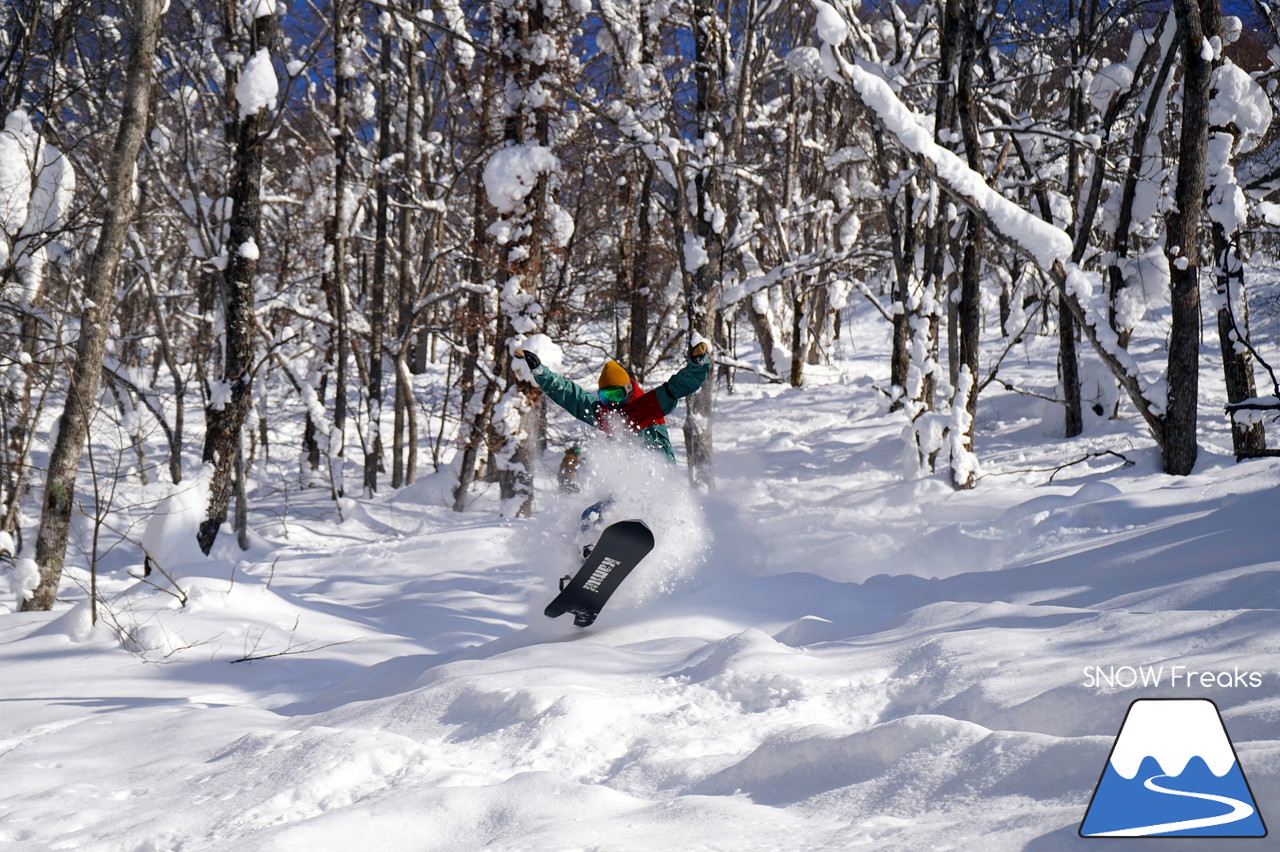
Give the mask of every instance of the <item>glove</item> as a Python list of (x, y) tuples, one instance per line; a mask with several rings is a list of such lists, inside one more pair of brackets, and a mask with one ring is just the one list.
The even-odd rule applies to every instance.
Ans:
[(698, 343), (696, 346), (691, 347), (689, 354), (689, 359), (691, 363), (700, 365), (706, 362), (708, 358), (708, 347), (706, 341)]
[(516, 350), (514, 353), (515, 356), (523, 358), (531, 372), (536, 374), (541, 366), (541, 362), (537, 355), (531, 351), (525, 350)]

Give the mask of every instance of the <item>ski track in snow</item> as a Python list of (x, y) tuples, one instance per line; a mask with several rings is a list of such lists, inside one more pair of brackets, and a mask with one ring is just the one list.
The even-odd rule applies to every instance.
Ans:
[(1191, 798), (1223, 804), (1231, 808), (1230, 812), (1218, 816), (1177, 821), (1135, 828), (1090, 834), (1089, 837), (1136, 837), (1226, 825), (1248, 818), (1254, 813), (1254, 808), (1249, 804), (1234, 798), (1213, 794), (1178, 790), (1161, 786), (1156, 783), (1157, 779), (1171, 777), (1164, 775), (1157, 775), (1147, 779), (1143, 783), (1144, 788), (1158, 793)]
[[(222, 539), (211, 561), (180, 568), (188, 605), (127, 579), (125, 550), (108, 553), (100, 577), (112, 600), (112, 618), (134, 636), (126, 652), (106, 627), (90, 628), (73, 581), (70, 606), (49, 614), (0, 614), (0, 845), (17, 850), (383, 850), (919, 849), (961, 847), (1042, 852), (1080, 848), (1076, 831), (1129, 701), (1140, 696), (1208, 696), (1218, 701), (1262, 810), (1280, 798), (1280, 686), (1278, 682), (1280, 461), (1233, 464), (1224, 430), (1209, 432), (1194, 476), (1165, 477), (1139, 424), (1101, 421), (1072, 441), (1056, 439), (1040, 403), (1015, 394), (984, 393), (979, 409), (979, 454), (987, 476), (973, 492), (952, 492), (943, 475), (908, 481), (902, 476), (901, 416), (885, 411), (883, 358), (849, 358), (838, 368), (812, 368), (806, 389), (746, 384), (717, 400), (718, 494), (695, 502), (670, 481), (629, 489), (625, 511), (657, 519), (658, 547), (588, 631), (540, 616), (559, 576), (574, 567), (572, 536), (585, 498), (540, 494), (541, 515), (530, 521), (501, 521), (487, 495), (461, 516), (437, 505), (444, 487), (430, 476), (390, 497), (346, 502), (341, 522), (318, 489), (255, 501), (253, 549), (242, 555)], [(1263, 672), (1258, 689), (1104, 688), (1084, 684), (1084, 666), (1150, 665)], [(1028, 387), (1052, 370), (1050, 356), (1028, 348), (1025, 367), (1007, 367), (1011, 383)], [(1050, 475), (1031, 471), (1118, 446), (1136, 463), (1128, 469), (1103, 456)], [(1222, 419), (1206, 401), (1205, 424)], [(1206, 399), (1217, 380), (1206, 365)]]

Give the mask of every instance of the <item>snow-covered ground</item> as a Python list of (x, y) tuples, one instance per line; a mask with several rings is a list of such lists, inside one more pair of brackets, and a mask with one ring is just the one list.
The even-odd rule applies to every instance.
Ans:
[[(1203, 453), (1194, 476), (1166, 477), (1140, 424), (1099, 420), (1073, 441), (1057, 439), (1040, 400), (990, 388), (980, 405), (978, 450), (985, 474), (973, 491), (953, 492), (942, 475), (909, 481), (902, 475), (902, 416), (886, 411), (884, 358), (848, 351), (835, 368), (814, 368), (806, 389), (741, 383), (717, 401), (717, 493), (690, 497), (676, 472), (657, 467), (653, 483), (629, 473), (617, 512), (649, 519), (659, 545), (590, 629), (540, 615), (571, 559), (577, 514), (592, 495), (541, 494), (537, 518), (503, 521), (489, 496), (461, 515), (439, 506), (440, 482), (430, 477), (396, 494), (346, 502), (342, 521), (322, 490), (261, 492), (250, 520), (256, 536), (247, 555), (223, 535), (212, 560), (186, 565), (175, 575), (187, 602), (127, 577), (137, 557), (127, 546), (103, 558), (109, 621), (133, 635), (125, 649), (107, 624), (90, 629), (83, 594), (68, 581), (65, 606), (50, 614), (0, 614), (0, 845), (13, 850), (547, 850), (1088, 849), (1076, 832), (1130, 701), (1155, 696), (1211, 697), (1218, 704), (1264, 819), (1280, 818), (1280, 460), (1234, 463), (1217, 403), (1213, 357), (1206, 357)], [(1038, 340), (1002, 375), (1025, 386), (1052, 371)], [(604, 491), (624, 468), (605, 448), (587, 446), (603, 473), (587, 487)], [(1224, 841), (1118, 841), (1142, 849), (1225, 848)], [(1187, 673), (1241, 673), (1207, 687)], [(1131, 674), (1151, 677), (1163, 666), (1159, 685), (1131, 685)], [(1228, 848), (1266, 848), (1267, 841), (1233, 840)]]

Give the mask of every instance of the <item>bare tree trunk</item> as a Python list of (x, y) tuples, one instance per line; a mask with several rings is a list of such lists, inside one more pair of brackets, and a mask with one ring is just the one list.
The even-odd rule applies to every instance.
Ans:
[[(414, 403), (412, 377), (407, 356), (407, 347), (402, 347), (395, 362), (396, 374), (396, 391), (400, 398), (397, 405), (397, 419), (403, 419), (403, 425), (397, 429), (397, 438), (400, 439), (402, 427), (405, 440), (404, 466), (400, 479), (393, 483), (393, 488), (416, 483), (417, 459), (417, 440), (418, 430), (417, 413)], [(446, 401), (449, 386), (446, 381)]]
[(234, 491), (236, 500), (233, 526), (237, 535), (237, 543), (241, 550), (247, 550), (250, 545), (247, 526), (247, 511), (248, 507), (246, 482), (247, 468), (244, 457), (243, 446), (243, 430), (237, 437), (237, 444), (234, 471)]
[(1217, 0), (1174, 0), (1183, 65), (1182, 121), (1174, 208), (1166, 217), (1166, 252), (1170, 263), (1172, 312), (1168, 357), (1168, 404), (1164, 417), (1164, 466), (1167, 473), (1184, 476), (1192, 471), (1197, 455), (1197, 420), (1199, 353), (1201, 322), (1199, 290), (1200, 248), (1198, 236), (1204, 197), (1208, 135), (1208, 115), (1213, 66), (1213, 56), (1204, 56), (1204, 47), (1210, 37), (1220, 36), (1220, 30), (1207, 30), (1205, 25), (1214, 19)]
[[(964, 395), (963, 402), (967, 410), (967, 433), (959, 438), (969, 452), (974, 450), (978, 392), (981, 315), (980, 283), (984, 229), (978, 218), (971, 215), (968, 222), (960, 267), (960, 298), (957, 307), (959, 369), (967, 368), (973, 383), (972, 390)], [(973, 76), (978, 67), (977, 53), (984, 48), (978, 28), (978, 6), (973, 0), (964, 0), (963, 14), (965, 22), (958, 68), (956, 105), (968, 164), (975, 173), (984, 174), (978, 127), (977, 107), (973, 91)], [(958, 488), (971, 488), (974, 482), (970, 465), (966, 464), (952, 470), (953, 485)]]
[(923, 289), (932, 289), (932, 305), (917, 321), (924, 330), (924, 345), (931, 368), (923, 379), (920, 399), (927, 410), (935, 410), (938, 404), (937, 395), (941, 353), (941, 328), (945, 302), (949, 291), (947, 283), (949, 276), (945, 274), (946, 252), (946, 225), (940, 213), (936, 213), (937, 224), (930, 230), (930, 243), (925, 249), (926, 267), (926, 277)]
[(21, 550), (22, 536), (20, 524), (22, 497), (33, 469), (30, 460), (31, 447), (35, 434), (35, 426), (42, 414), (50, 383), (48, 378), (44, 379), (41, 390), (36, 392), (38, 365), (37, 320), (29, 315), (21, 319), (21, 348), (27, 359), (21, 387), (15, 395), (11, 390), (0, 396), (0, 470), (0, 493), (4, 494), (0, 506), (0, 533), (12, 534), (16, 543), (15, 553)]
[[(962, 257), (960, 281), (960, 298), (956, 308), (958, 332), (958, 370), (952, 405), (964, 404), (967, 414), (965, 421), (967, 427), (963, 435), (954, 436), (970, 454), (974, 451), (980, 362), (979, 353), (981, 321), (980, 289), (981, 255), (984, 238), (984, 227), (971, 215), (966, 231), (967, 235)], [(952, 465), (952, 485), (959, 489), (973, 488), (974, 482), (971, 464)], [(961, 394), (963, 382), (960, 371), (968, 370), (969, 390)]]
[(800, 388), (803, 384), (805, 362), (802, 355), (804, 330), (804, 321), (807, 308), (806, 283), (803, 279), (792, 282), (790, 286), (792, 315), (791, 342), (792, 354), (789, 375), (789, 381), (792, 387)]
[(458, 480), (453, 493), (453, 510), (460, 512), (465, 509), (467, 493), (476, 476), (480, 449), (487, 436), (487, 426), (491, 420), (500, 389), (497, 383), (486, 379), (484, 391), (478, 405), (473, 394), (471, 398), (471, 405), (475, 409), (463, 408), (463, 425), (471, 438), (462, 447), (458, 476)]
[(332, 253), (330, 282), (333, 290), (331, 300), (334, 312), (336, 341), (334, 384), (334, 413), (332, 431), (329, 442), (329, 459), (332, 494), (335, 499), (345, 494), (344, 471), (348, 376), (350, 353), (348, 318), (349, 303), (347, 279), (347, 188), (351, 142), (347, 100), (352, 81), (348, 74), (347, 52), (351, 50), (349, 30), (351, 8), (346, 0), (334, 0), (334, 44), (338, 60), (335, 64), (334, 85), (334, 210), (330, 247)]
[(646, 165), (637, 211), (638, 215), (636, 246), (632, 254), (633, 265), (630, 300), (630, 317), (628, 343), (628, 358), (632, 373), (640, 382), (644, 382), (648, 352), (649, 318), (649, 307), (652, 288), (649, 248), (652, 237), (651, 211), (653, 182), (656, 168), (650, 160)]
[[(935, 141), (954, 149), (956, 145), (948, 138), (956, 125), (957, 115), (954, 81), (959, 73), (957, 56), (961, 43), (961, 0), (939, 0), (939, 65), (941, 72), (935, 88)], [(946, 315), (950, 332), (954, 306), (952, 299), (953, 275), (945, 273), (947, 256), (953, 256), (950, 235), (950, 224), (947, 220), (945, 204), (937, 203), (930, 235), (931, 244), (925, 251), (932, 256), (936, 296), (934, 308), (929, 317), (929, 345), (935, 354), (934, 360), (940, 357), (942, 319)], [(948, 333), (948, 378), (953, 387), (957, 384), (958, 370), (955, 333)], [(937, 377), (932, 373), (926, 377), (923, 389), (929, 410), (935, 406)], [(953, 266), (958, 268), (959, 263), (953, 261)]]
[[(636, 227), (632, 212), (635, 208), (634, 186), (636, 177), (633, 169), (628, 169), (624, 176), (625, 183), (620, 187), (619, 210), (624, 212), (618, 218), (618, 258), (614, 272), (614, 290), (611, 300), (615, 336), (613, 352), (616, 360), (622, 361), (630, 353), (630, 306), (638, 285), (635, 278)], [(624, 302), (628, 310), (628, 323), (625, 332), (621, 320)], [(635, 376), (635, 369), (627, 364), (630, 374)]]
[[(914, 226), (915, 195), (913, 182), (907, 182), (900, 190), (901, 206), (886, 193), (882, 203), (895, 272), (893, 287), (892, 318), (893, 329), (890, 362), (890, 382), (896, 395), (891, 404), (891, 411), (898, 411), (904, 406), (900, 391), (906, 388), (910, 365), (911, 315), (909, 308), (916, 247), (916, 230)], [(891, 174), (888, 156), (880, 134), (873, 134), (875, 167), (882, 187), (888, 188), (896, 178), (896, 173)]]
[[(1059, 297), (1058, 304), (1059, 369), (1065, 406), (1064, 435), (1068, 438), (1077, 437), (1083, 430), (1080, 384), (1074, 322), (1064, 298)], [(1078, 5), (1072, 0), (1069, 18), (1076, 23), (1076, 36), (1070, 41), (1070, 59), (1072, 85), (1068, 95), (1068, 126), (1072, 128), (1084, 127), (1085, 118), (1085, 97), (1081, 64), (1087, 53), (1087, 40), (1095, 36), (1090, 21), (1097, 0), (1086, 0)], [(1082, 185), (1081, 164), (1082, 152), (1078, 142), (1072, 138), (1067, 147), (1067, 191), (1072, 202), (1073, 219), (1068, 224), (1068, 231), (1078, 243), (1088, 243), (1089, 224), (1081, 221), (1082, 209), (1081, 205)]]
[[(1229, 238), (1221, 224), (1215, 222), (1213, 226), (1214, 255), (1217, 260), (1216, 296), (1220, 303), (1217, 318), (1218, 337), (1222, 355), (1225, 385), (1228, 403), (1237, 403), (1257, 396), (1252, 357), (1247, 346), (1249, 334), (1247, 301), (1243, 286), (1243, 265), (1236, 253), (1234, 234)], [(1249, 424), (1233, 422), (1232, 436), (1234, 453), (1239, 457), (1244, 457), (1266, 448), (1263, 422)]]
[[(225, 350), (221, 380), (226, 394), (212, 393), (206, 411), (206, 432), (202, 461), (213, 466), (206, 519), (200, 526), (197, 540), (203, 552), (209, 553), (228, 512), (241, 433), (251, 405), (254, 331), (254, 281), (258, 266), (258, 243), (262, 210), (261, 191), (264, 166), (264, 152), (271, 112), (263, 107), (239, 119), (230, 188), (232, 207), (227, 249), (228, 261), (222, 281), (222, 299), (224, 308)], [(255, 17), (249, 41), (250, 55), (270, 47), (277, 29), (275, 15)], [(228, 33), (235, 24), (234, 18), (227, 22)]]
[[(520, 235), (503, 253), (500, 280), (507, 282), (499, 298), (498, 332), (492, 343), (495, 376), (508, 378), (506, 389), (500, 397), (502, 406), (514, 406), (518, 417), (501, 416), (497, 436), (500, 443), (490, 460), (495, 462), (504, 513), (514, 503), (516, 516), (529, 517), (533, 510), (533, 398), (538, 389), (515, 377), (510, 367), (517, 337), (529, 329), (517, 330), (512, 315), (533, 320), (521, 303), (538, 292), (545, 250), (548, 191), (547, 173), (539, 171), (530, 194), (520, 206), (502, 217), (514, 225)], [(531, 64), (525, 59), (523, 46), (550, 35), (541, 1), (522, 7), (511, 7), (503, 12), (503, 73), (509, 90), (522, 92), (548, 69), (544, 63)], [(505, 118), (503, 139), (510, 147), (534, 141), (546, 147), (550, 141), (547, 109), (527, 110), (522, 104)], [(513, 431), (508, 424), (516, 418), (519, 424)]]
[(383, 393), (383, 363), (391, 224), (389, 161), (392, 153), (392, 136), (391, 117), (394, 105), (391, 101), (391, 86), (394, 25), (390, 25), (382, 32), (378, 84), (378, 123), (377, 166), (375, 173), (376, 216), (373, 278), (370, 296), (369, 314), (370, 332), (367, 404), (368, 419), (363, 476), (365, 495), (376, 493), (378, 472), (384, 469), (381, 424)]
[(150, 274), (144, 274), (150, 304), (155, 318), (157, 335), (160, 343), (160, 352), (174, 383), (175, 411), (170, 448), (169, 469), (171, 481), (176, 484), (182, 482), (181, 451), (183, 439), (185, 406), (184, 399), (186, 387), (183, 375), (175, 354), (167, 320)]
[[(1209, 132), (1206, 182), (1211, 203), (1208, 216), (1212, 223), (1213, 258), (1216, 270), (1215, 294), (1219, 343), (1223, 361), (1224, 379), (1228, 404), (1243, 402), (1257, 396), (1250, 338), (1248, 302), (1244, 288), (1244, 261), (1239, 243), (1240, 222), (1237, 217), (1243, 198), (1234, 174), (1239, 131), (1234, 124), (1212, 126)], [(1253, 456), (1265, 449), (1264, 422), (1244, 423), (1232, 419), (1233, 449), (1238, 459)], [(1231, 62), (1224, 58), (1218, 65)]]
[(777, 378), (777, 368), (774, 353), (776, 342), (773, 319), (769, 305), (770, 303), (769, 291), (767, 288), (759, 291), (746, 300), (748, 315), (760, 346), (765, 369), (771, 376)]
[[(468, 299), (468, 306), (462, 313), (466, 350), (462, 356), (462, 374), (458, 382), (461, 394), (460, 411), (460, 442), (458, 476), (453, 495), (453, 509), (462, 512), (465, 505), (465, 497), (474, 479), (477, 456), (487, 417), (483, 413), (491, 409), (491, 404), (486, 401), (473, 412), (472, 407), (475, 401), (480, 341), (479, 327), (483, 320), (483, 298), (476, 293)], [(486, 397), (490, 382), (485, 378)], [(477, 224), (483, 220), (476, 218)]]
[[(1165, 53), (1151, 85), (1148, 99), (1134, 126), (1129, 157), (1129, 163), (1122, 189), (1111, 260), (1108, 266), (1108, 322), (1117, 333), (1119, 345), (1126, 349), (1133, 330), (1119, 320), (1118, 307), (1128, 284), (1123, 266), (1128, 256), (1138, 183), (1143, 173), (1143, 166), (1147, 159), (1145, 152), (1157, 111), (1164, 102), (1166, 83), (1174, 65), (1178, 52), (1175, 44)], [(1162, 20), (1160, 32), (1168, 22)]]
[(421, 128), (415, 128), (418, 111), (419, 77), (416, 50), (404, 50), (402, 61), (404, 69), (401, 79), (406, 101), (402, 148), (405, 154), (393, 189), (398, 218), (397, 247), (397, 305), (394, 406), (392, 488), (416, 482), (417, 454), (417, 424), (414, 403), (410, 357), (414, 349), (413, 328), (420, 322), (414, 315), (418, 291), (413, 273), (413, 259), (415, 251), (411, 244), (414, 223), (413, 202), (420, 184), (416, 177), (422, 167), (420, 162)]
[(1074, 319), (1065, 296), (1059, 295), (1058, 302), (1059, 366), (1064, 393), (1065, 413), (1064, 428), (1065, 437), (1070, 438), (1080, 435), (1083, 430), (1083, 419), (1081, 399), (1081, 387), (1076, 350), (1076, 332)]
[[(719, 170), (713, 165), (703, 165), (694, 176), (694, 234), (708, 259), (688, 276), (687, 310), (689, 334), (710, 341), (715, 340), (718, 317), (719, 290), (722, 277), (723, 238), (714, 226), (712, 209), (720, 206)], [(720, 92), (721, 80), (721, 56), (719, 10), (714, 0), (694, 0), (692, 9), (695, 62), (696, 115), (698, 139), (703, 142), (723, 139)], [(708, 490), (714, 487), (713, 458), (713, 382), (709, 382), (687, 399), (688, 410), (684, 430), (690, 475), (694, 485)], [(705, 152), (708, 160), (715, 161), (715, 152)]]
[[(823, 348), (824, 337), (830, 324), (831, 313), (829, 288), (827, 284), (813, 285), (807, 324), (809, 332), (809, 336), (806, 347), (806, 360), (809, 365), (818, 365), (824, 363), (825, 354)], [(813, 251), (817, 246), (810, 246), (809, 250)]]
[(133, 18), (136, 22), (125, 84), (123, 110), (108, 173), (108, 206), (86, 281), (76, 356), (46, 480), (46, 495), (34, 554), (40, 573), (40, 581), (31, 598), (22, 602), (23, 611), (47, 611), (53, 607), (63, 568), (73, 506), (76, 478), (100, 384), (106, 340), (110, 326), (117, 270), (128, 229), (137, 209), (134, 196), (136, 163), (148, 117), (161, 5), (159, 0), (135, 0)]
[[(473, 291), (460, 311), (456, 325), (462, 335), (464, 348), (458, 385), (460, 392), (459, 421), (459, 458), (457, 478), (453, 493), (453, 509), (458, 512), (464, 511), (466, 496), (474, 480), (479, 450), (496, 396), (490, 393), (493, 383), (480, 375), (480, 353), (482, 345), (482, 331), (488, 323), (483, 295)], [(476, 181), (473, 188), (472, 205), (472, 229), (467, 278), (472, 285), (477, 287), (485, 280), (485, 265), (489, 255), (485, 220), (484, 189), (482, 182)], [(481, 105), (478, 130), (480, 149), (486, 149), (490, 143), (489, 129), (491, 120), (492, 80), (487, 74), (479, 83)], [(484, 382), (481, 400), (476, 400), (478, 382)]]

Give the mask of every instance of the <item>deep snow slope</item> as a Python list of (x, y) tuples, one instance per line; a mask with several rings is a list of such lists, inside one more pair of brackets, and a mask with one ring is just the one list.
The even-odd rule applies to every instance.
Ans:
[[(254, 548), (244, 555), (223, 540), (213, 560), (191, 562), (176, 573), (187, 603), (128, 578), (126, 554), (101, 580), (110, 604), (105, 623), (91, 629), (79, 591), (55, 614), (0, 614), (0, 843), (13, 850), (515, 850), (1088, 849), (1076, 831), (1130, 701), (1140, 697), (1210, 697), (1218, 704), (1265, 819), (1280, 820), (1280, 461), (1234, 463), (1225, 452), (1219, 414), (1206, 402), (1204, 453), (1194, 476), (1163, 476), (1149, 441), (1133, 423), (1102, 421), (1071, 442), (1058, 439), (1038, 400), (991, 390), (979, 411), (983, 477), (974, 491), (954, 493), (943, 476), (904, 479), (900, 416), (886, 412), (881, 362), (852, 357), (800, 390), (744, 383), (717, 402), (717, 494), (692, 497), (672, 469), (629, 465), (618, 448), (588, 444), (595, 467), (581, 496), (542, 493), (536, 519), (502, 521), (486, 497), (461, 516), (435, 504), (440, 484), (430, 478), (391, 497), (346, 502), (341, 522), (322, 494), (306, 492), (256, 512)], [(658, 547), (589, 630), (540, 615), (559, 575), (569, 570), (582, 506), (612, 491), (617, 517), (643, 516), (658, 533)], [(1220, 841), (1119, 841), (1119, 848), (1225, 848)], [(1232, 673), (1222, 685), (1190, 680), (1189, 672)], [(1098, 670), (1119, 670), (1119, 683), (1099, 683)], [(1267, 848), (1266, 841), (1231, 841), (1231, 848)], [(112, 624), (133, 637), (122, 648)]]

